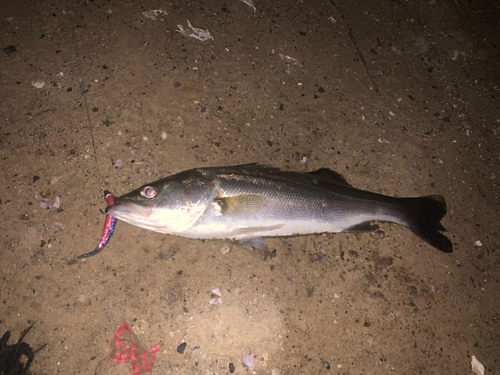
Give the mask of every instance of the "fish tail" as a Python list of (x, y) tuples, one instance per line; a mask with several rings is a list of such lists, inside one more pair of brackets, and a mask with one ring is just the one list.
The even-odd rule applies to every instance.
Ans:
[(408, 218), (408, 228), (415, 234), (442, 252), (449, 253), (453, 252), (453, 247), (451, 241), (444, 235), (439, 232), (446, 231), (440, 222), (447, 211), (445, 199), (439, 195), (430, 195), (428, 196), (413, 198), (402, 198), (403, 203), (407, 211), (409, 211)]

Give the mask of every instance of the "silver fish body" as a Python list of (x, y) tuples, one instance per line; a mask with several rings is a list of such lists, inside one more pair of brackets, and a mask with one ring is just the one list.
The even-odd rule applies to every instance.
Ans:
[(107, 208), (107, 213), (120, 220), (149, 230), (191, 238), (204, 239), (224, 238), (239, 240), (248, 240), (257, 238), (330, 232), (334, 233), (357, 230), (369, 230), (372, 221), (394, 222), (407, 227), (420, 237), (443, 252), (452, 252), (452, 243), (440, 232), (445, 230), (439, 221), (447, 213), (444, 198), (436, 195), (416, 198), (396, 198), (357, 189), (348, 184), (338, 173), (325, 169), (304, 173), (282, 171), (278, 169), (249, 164), (240, 166), (201, 168), (185, 171), (143, 186), (116, 199), (115, 204)]

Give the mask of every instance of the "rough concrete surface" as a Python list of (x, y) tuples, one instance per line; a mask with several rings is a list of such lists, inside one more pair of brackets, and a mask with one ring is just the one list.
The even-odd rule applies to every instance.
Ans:
[[(486, 368), (485, 374), (500, 374), (500, 253), (499, 249), (500, 13), (498, 2), (481, 0), (371, 1), (254, 1), (255, 9), (239, 0), (191, 1), (1, 1), (0, 72), (1, 98), (0, 115), (0, 335), (11, 330), (11, 344), (30, 323), (37, 321), (24, 340), (38, 350), (30, 370), (34, 374), (128, 374), (130, 366), (109, 361), (110, 341), (118, 327), (128, 322), (145, 348), (164, 341), (153, 366), (152, 374), (311, 374), (470, 374), (473, 354)], [(310, 235), (267, 240), (276, 257), (266, 260), (249, 246), (225, 240), (198, 241), (151, 232), (119, 222), (108, 246), (97, 256), (75, 261), (76, 256), (94, 249), (102, 233), (106, 203), (100, 196), (103, 188), (119, 196), (148, 182), (191, 168), (243, 164), (253, 162), (300, 172), (330, 167), (358, 188), (395, 196), (444, 195), (449, 211), (442, 221), (454, 246), (454, 253), (442, 254), (399, 225), (380, 223), (381, 232)], [(187, 21), (214, 37), (204, 42), (179, 32), (178, 24), (190, 33)], [(221, 288), (222, 306), (209, 305), (212, 288)], [(250, 369), (241, 364), (246, 353), (254, 357)], [(176, 349), (183, 343), (187, 344), (182, 355)]]

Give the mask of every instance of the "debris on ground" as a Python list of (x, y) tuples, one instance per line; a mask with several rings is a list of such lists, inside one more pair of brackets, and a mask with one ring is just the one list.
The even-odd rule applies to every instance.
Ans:
[(254, 356), (249, 354), (244, 354), (242, 360), (244, 366), (249, 368), (253, 366)]
[(177, 32), (179, 32), (184, 35), (190, 37), (192, 37), (201, 41), (210, 40), (208, 39), (213, 39), (213, 38), (208, 30), (205, 30), (200, 28), (196, 28), (192, 26), (189, 20), (187, 22), (189, 27), (194, 33), (189, 34), (189, 31), (184, 29), (182, 25), (177, 25), (178, 29)]
[(32, 82), (32, 86), (33, 86), (40, 89), (44, 87), (46, 82), (38, 80), (40, 81), (36, 81)]
[(140, 343), (137, 337), (127, 323), (124, 323), (116, 332), (110, 343), (110, 353), (109, 358), (111, 361), (129, 363), (135, 375), (141, 374), (152, 370), (152, 366), (156, 358), (157, 352), (163, 344), (163, 341), (155, 345), (148, 350)]
[(227, 254), (230, 250), (230, 248), (227, 243), (224, 243), (224, 244), (220, 250), (222, 255), (223, 255)]
[(477, 375), (484, 375), (485, 371), (485, 368), (483, 364), (473, 355), (472, 356), (471, 364), (472, 368), (472, 371)]
[(256, 12), (256, 9), (254, 5), (252, 0), (239, 0), (241, 1), (247, 5), (253, 8), (254, 12)]
[[(293, 66), (297, 66), (301, 68), (305, 72), (305, 68), (302, 68), (302, 64), (295, 58), (290, 56), (279, 53), (280, 58), (281, 58), (286, 65), (284, 72), (288, 73), (286, 74), (291, 74)], [(289, 114), (291, 112), (291, 108), (289, 108), (288, 110)]]
[(161, 9), (156, 9), (158, 10), (150, 10), (142, 13), (142, 15), (154, 21), (164, 21), (164, 19), (159, 17), (162, 17), (164, 14), (166, 17), (167, 13), (166, 11)]
[(218, 288), (211, 290), (211, 300), (208, 302), (212, 305), (222, 305), (222, 302), (221, 293), (219, 288)]

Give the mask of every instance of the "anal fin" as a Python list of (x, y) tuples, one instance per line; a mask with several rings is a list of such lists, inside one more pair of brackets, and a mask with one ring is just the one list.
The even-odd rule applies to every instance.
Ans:
[(235, 236), (245, 235), (246, 238), (247, 234), (250, 239), (254, 233), (257, 237), (258, 236), (262, 234), (256, 234), (259, 233), (273, 230), (278, 229), (284, 226), (284, 224), (277, 224), (275, 225), (266, 226), (258, 227), (243, 227), (233, 230), (231, 234)]

